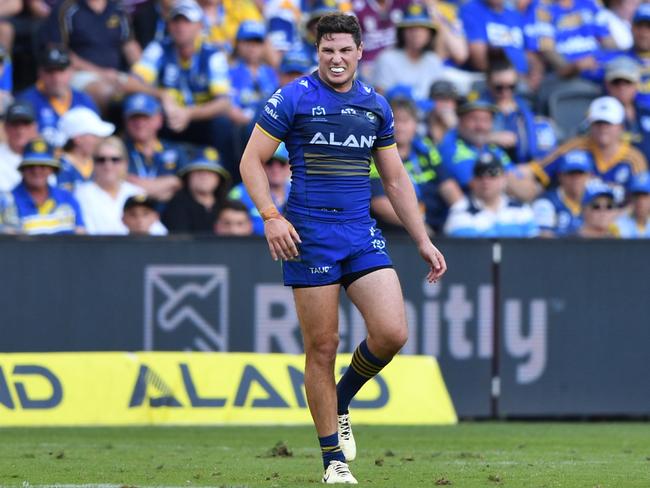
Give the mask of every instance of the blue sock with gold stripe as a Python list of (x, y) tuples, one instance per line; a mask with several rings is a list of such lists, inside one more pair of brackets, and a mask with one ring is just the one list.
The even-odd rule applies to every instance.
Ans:
[(379, 373), (390, 361), (386, 361), (378, 358), (371, 353), (367, 345), (366, 340), (363, 340), (354, 352), (350, 366), (339, 381), (337, 385), (337, 409), (339, 415), (348, 413), (348, 408), (352, 399), (365, 383)]
[(335, 460), (343, 462), (346, 462), (345, 457), (339, 445), (338, 432), (333, 433), (335, 434), (323, 437), (319, 437), (319, 441), (323, 460), (323, 465), (326, 470), (329, 465), (330, 461)]

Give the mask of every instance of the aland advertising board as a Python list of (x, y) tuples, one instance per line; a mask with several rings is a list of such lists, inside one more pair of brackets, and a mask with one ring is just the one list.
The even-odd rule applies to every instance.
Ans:
[[(218, 424), (311, 424), (304, 391), (304, 356), (283, 354), (169, 352), (104, 352), (96, 353), (0, 354), (0, 426), (75, 425), (192, 425)], [(378, 424), (452, 424), (458, 420), (435, 358), (421, 356), (398, 356), (388, 368), (364, 387), (352, 404), (355, 423)], [(350, 355), (340, 355), (337, 360), (337, 372), (341, 373), (349, 363)]]

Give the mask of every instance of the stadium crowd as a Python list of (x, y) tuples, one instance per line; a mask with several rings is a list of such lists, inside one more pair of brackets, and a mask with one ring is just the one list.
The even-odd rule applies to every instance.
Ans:
[[(278, 87), (312, 72), (316, 64), (315, 25), (321, 16), (338, 10), (357, 16), (364, 31), (360, 81), (386, 96), (394, 112), (396, 145), (415, 187), (430, 234), (469, 237), (650, 237), (650, 180), (647, 160), (650, 156), (650, 5), (636, 0), (476, 0), (106, 0), (6, 0), (0, 7), (0, 110), (3, 122), (0, 150), (0, 233), (170, 234), (263, 235), (263, 222), (239, 177), (238, 161), (259, 113), (272, 111)], [(290, 157), (282, 145), (265, 167), (276, 206), (282, 210), (290, 189)], [(387, 234), (404, 231), (382, 188), (378, 172), (371, 166), (371, 212)]]

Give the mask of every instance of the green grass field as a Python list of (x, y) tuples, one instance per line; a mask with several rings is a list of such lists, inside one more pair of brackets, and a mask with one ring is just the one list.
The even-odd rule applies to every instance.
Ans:
[[(302, 487), (319, 483), (321, 474), (320, 453), (311, 427), (206, 427), (170, 428), (56, 428), (0, 429), (0, 486), (107, 484), (125, 487), (163, 486)], [(358, 426), (355, 430), (360, 457), (350, 466), (361, 485), (376, 487), (410, 487), (453, 486), (465, 488), (484, 487), (650, 488), (650, 423), (462, 423), (454, 427), (380, 427)]]

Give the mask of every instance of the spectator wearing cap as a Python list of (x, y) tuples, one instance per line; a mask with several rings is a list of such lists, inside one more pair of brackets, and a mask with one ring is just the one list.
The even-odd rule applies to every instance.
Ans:
[(469, 185), (473, 175), (473, 169), (480, 155), (484, 152), (494, 153), (499, 159), (508, 172), (512, 167), (512, 163), (506, 153), (501, 148), (490, 142), (493, 131), (493, 121), (495, 110), (495, 106), (487, 100), (479, 97), (479, 93), (473, 92), (460, 102), (457, 109), (459, 122), (457, 128), (448, 132), (443, 140), (439, 145), (439, 149), (443, 165), (446, 172), (457, 181), (461, 188), (466, 194), (469, 190)]
[(279, 85), (283, 86), (289, 83), (299, 77), (309, 74), (314, 64), (302, 49), (295, 51), (289, 51), (284, 54), (278, 69), (279, 79)]
[(630, 57), (618, 57), (606, 64), (605, 79), (605, 86), (606, 94), (615, 98), (624, 106), (625, 112), (624, 128), (629, 135), (632, 143), (643, 153), (647, 160), (650, 155), (650, 106), (640, 105), (638, 101), (638, 90), (640, 79), (640, 65)]
[[(449, 207), (463, 197), (462, 191), (455, 180), (449, 177), (441, 163), (441, 158), (436, 148), (430, 140), (417, 134), (418, 119), (416, 106), (412, 101), (402, 98), (395, 98), (390, 102), (394, 114), (395, 140), (399, 154), (414, 187), (416, 195), (426, 222), (433, 231), (437, 233), (441, 231)], [(371, 212), (383, 231), (389, 233), (405, 233), (404, 227), (386, 195), (378, 172), (373, 163), (370, 174), (371, 190)]]
[(381, 92), (386, 92), (397, 84), (411, 87), (415, 100), (423, 100), (428, 98), (430, 87), (433, 82), (443, 76), (444, 65), (442, 59), (434, 52), (434, 40), (436, 32), (436, 28), (425, 6), (418, 3), (411, 3), (405, 11), (402, 19), (397, 25), (397, 43), (395, 47), (387, 49), (380, 53), (375, 61), (371, 80), (374, 86)]
[(220, 210), (214, 225), (214, 233), (219, 236), (232, 236), (243, 237), (253, 235), (253, 223), (247, 207), (242, 202), (235, 200), (226, 200)]
[(92, 98), (85, 93), (72, 88), (70, 83), (73, 74), (69, 52), (64, 46), (51, 46), (44, 50), (38, 64), (37, 79), (35, 84), (20, 94), (18, 98), (29, 102), (33, 106), (38, 124), (39, 133), (53, 146), (60, 147), (65, 143), (64, 136), (57, 127), (61, 117), (70, 110), (77, 107), (86, 107), (97, 112), (97, 107)]
[(166, 235), (167, 231), (160, 221), (160, 216), (158, 210), (158, 202), (152, 198), (144, 194), (130, 196), (125, 202), (122, 214), (122, 221), (124, 225), (128, 230), (128, 234), (133, 235)]
[(2, 220), (5, 227), (9, 227), (19, 234), (65, 234), (84, 233), (84, 223), (78, 202), (70, 192), (50, 185), (48, 179), (60, 169), (60, 163), (54, 155), (52, 147), (43, 139), (39, 138), (33, 140), (25, 146), (23, 157), (19, 167), (23, 179), (10, 193), (4, 207)]
[(563, 156), (572, 151), (581, 150), (588, 154), (592, 162), (595, 177), (611, 186), (614, 190), (618, 203), (622, 202), (625, 198), (625, 192), (635, 177), (648, 173), (647, 160), (640, 151), (631, 145), (624, 135), (624, 127), (625, 111), (623, 105), (616, 99), (610, 96), (594, 99), (589, 106), (586, 122), (589, 126), (588, 133), (568, 140), (545, 158), (531, 163), (527, 167), (544, 187), (550, 187), (557, 183), (557, 172)]
[(150, 95), (142, 93), (130, 95), (125, 101), (124, 108), (125, 130), (126, 134), (125, 139), (128, 155), (128, 181), (137, 186), (144, 188), (145, 192), (160, 202), (168, 202), (181, 187), (181, 181), (177, 175), (178, 170), (185, 162), (186, 156), (184, 150), (176, 144), (159, 138), (158, 134), (163, 125), (162, 110), (160, 104), (156, 98)]
[(582, 224), (575, 235), (585, 238), (617, 238), (621, 236), (615, 223), (617, 213), (617, 208), (614, 193), (610, 187), (601, 183), (597, 183), (586, 188), (582, 203)]
[(563, 237), (575, 234), (582, 223), (582, 202), (588, 181), (593, 172), (592, 160), (585, 151), (575, 150), (569, 152), (562, 157), (558, 172), (558, 186), (549, 190), (539, 198), (533, 202), (532, 207), (535, 215), (535, 219), (540, 229), (540, 235), (544, 237)]
[(183, 180), (183, 186), (166, 206), (162, 216), (162, 221), (171, 233), (186, 233), (199, 234), (212, 233), (215, 220), (228, 192), (231, 178), (227, 170), (221, 165), (218, 152), (212, 148), (205, 148), (192, 158), (189, 163), (181, 168), (178, 174)]
[(174, 140), (203, 145), (216, 145), (229, 168), (234, 167), (232, 125), (227, 117), (230, 106), (230, 84), (226, 54), (223, 50), (205, 41), (202, 34), (203, 9), (193, 0), (177, 0), (170, 10), (167, 21), (170, 36), (162, 41), (153, 41), (146, 47), (141, 59), (133, 66), (133, 73), (144, 82), (143, 91), (147, 92), (153, 88), (161, 100), (166, 120), (166, 126), (163, 131), (166, 137)]
[(59, 186), (73, 192), (78, 184), (91, 180), (94, 167), (92, 155), (95, 148), (101, 138), (107, 137), (115, 132), (115, 126), (111, 123), (103, 121), (95, 112), (86, 107), (76, 107), (63, 115), (59, 121), (59, 130), (64, 136), (65, 142), (60, 160), (61, 168), (57, 176), (57, 182)]
[[(286, 203), (291, 187), (291, 170), (289, 164), (289, 155), (284, 144), (281, 142), (272, 157), (265, 163), (264, 168), (266, 175), (268, 179), (270, 192), (273, 203), (280, 212), (284, 212)], [(228, 195), (229, 199), (242, 202), (248, 209), (253, 226), (253, 232), (257, 235), (264, 236), (264, 222), (255, 204), (249, 194), (244, 184), (241, 183), (232, 188)]]
[(457, 110), (457, 106), (459, 95), (458, 91), (454, 83), (445, 79), (434, 81), (431, 86), (429, 94), (429, 98), (433, 104), (432, 108), (428, 113), (426, 118), (427, 128), (427, 135), (434, 143), (438, 143), (443, 140), (447, 132), (457, 127), (458, 121)]
[(621, 238), (650, 238), (650, 178), (646, 177), (636, 178), (630, 187), (631, 203), (629, 211), (619, 217), (615, 222)]
[[(238, 133), (242, 149), (245, 144), (252, 130), (252, 124), (254, 120), (266, 101), (278, 87), (279, 81), (275, 70), (269, 65), (264, 62), (266, 29), (263, 23), (251, 21), (246, 21), (241, 23), (237, 33), (233, 60), (229, 72), (231, 87), (231, 105), (229, 117), (238, 128)], [(241, 148), (235, 152), (237, 160), (240, 156)]]
[(646, 107), (650, 107), (650, 3), (644, 3), (639, 5), (633, 17), (632, 26), (633, 46), (626, 54), (636, 61), (640, 67), (640, 80), (637, 98), (639, 105)]
[(129, 197), (144, 193), (144, 189), (125, 181), (128, 166), (126, 149), (122, 141), (115, 136), (110, 136), (98, 142), (93, 152), (94, 170), (92, 180), (79, 184), (75, 191), (75, 195), (82, 209), (87, 233), (93, 235), (123, 235), (129, 233), (122, 221), (122, 215), (124, 204)]
[[(533, 159), (542, 157), (555, 148), (555, 144), (546, 144), (542, 145), (538, 144), (538, 125), (535, 116), (525, 100), (518, 95), (519, 75), (503, 51), (499, 49), (490, 49), (489, 54), (489, 62), (486, 74), (487, 90), (484, 95), (486, 99), (492, 102), (496, 109), (494, 116), (493, 130), (489, 141), (506, 150), (511, 160), (515, 163), (529, 162)], [(554, 135), (551, 129), (551, 139), (556, 140)]]
[(6, 138), (6, 142), (0, 143), (0, 192), (10, 191), (19, 183), (21, 177), (18, 167), (22, 159), (23, 151), (28, 142), (37, 137), (38, 133), (34, 112), (31, 104), (22, 101), (18, 101), (10, 105), (5, 114), (4, 130)]
[(71, 0), (58, 3), (42, 28), (42, 40), (44, 45), (62, 44), (69, 48), (71, 64), (74, 74), (71, 82), (74, 88), (88, 92), (100, 106), (104, 108), (114, 96), (118, 95), (132, 83), (127, 72), (129, 67), (139, 59), (142, 53), (141, 48), (133, 37), (129, 19), (120, 2), (116, 0)]
[(484, 152), (479, 159), (473, 169), (473, 177), (470, 184), (471, 189), (470, 194), (452, 206), (444, 229), (446, 234), (455, 237), (492, 238), (515, 237), (534, 237), (538, 235), (539, 230), (535, 221), (533, 212), (529, 205), (519, 203), (510, 199), (505, 192), (507, 180), (504, 167), (499, 157), (491, 152)]

